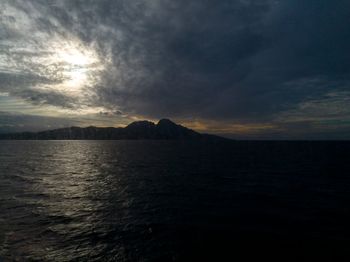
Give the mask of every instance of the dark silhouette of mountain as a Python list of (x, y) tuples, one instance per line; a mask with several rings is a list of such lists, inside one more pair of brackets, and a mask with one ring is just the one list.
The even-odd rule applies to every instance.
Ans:
[(213, 135), (205, 134), (201, 134), (185, 127), (177, 124), (168, 119), (162, 119), (156, 124), (149, 121), (137, 121), (130, 124), (124, 128), (117, 128), (109, 127), (105, 128), (90, 126), (85, 128), (75, 127), (64, 128), (39, 132), (29, 132), (5, 134), (0, 134), (0, 139), (21, 140), (141, 140), (145, 139), (164, 140), (200, 140), (211, 141), (228, 140), (228, 139)]

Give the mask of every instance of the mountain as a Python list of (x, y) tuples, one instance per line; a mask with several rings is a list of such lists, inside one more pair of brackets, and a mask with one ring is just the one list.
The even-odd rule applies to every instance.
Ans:
[(227, 140), (224, 138), (217, 136), (205, 134), (201, 134), (185, 127), (177, 124), (168, 119), (162, 119), (156, 124), (149, 121), (137, 121), (130, 124), (124, 128), (116, 128), (110, 127), (104, 128), (91, 126), (85, 128), (77, 127), (73, 127), (37, 132), (29, 132), (5, 134), (0, 134), (0, 139), (5, 140), (5, 139), (14, 140), (142, 140), (146, 139), (161, 140), (199, 140), (212, 141)]

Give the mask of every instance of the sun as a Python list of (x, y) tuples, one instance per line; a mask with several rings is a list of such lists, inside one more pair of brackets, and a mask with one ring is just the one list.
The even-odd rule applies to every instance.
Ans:
[(67, 49), (69, 50), (64, 50), (58, 53), (59, 58), (71, 66), (82, 66), (80, 67), (86, 66), (90, 64), (93, 64), (96, 60), (92, 53), (85, 50), (71, 49)]
[(86, 46), (72, 42), (55, 44), (53, 55), (54, 54), (51, 58), (53, 64), (57, 65), (57, 70), (61, 77), (60, 84), (56, 85), (56, 91), (77, 95), (86, 87), (93, 84), (94, 78), (93, 76), (98, 74), (96, 72), (102, 68), (101, 63), (99, 58), (95, 50)]
[(96, 96), (97, 90), (101, 85), (102, 79), (108, 64), (105, 57), (100, 55), (99, 51), (99, 47), (92, 44), (88, 44), (76, 38), (72, 37), (70, 39), (64, 38), (58, 38), (52, 39), (47, 43), (45, 43), (45, 48), (38, 59), (38, 62), (42, 68), (41, 75), (49, 80), (45, 83), (36, 85), (33, 89), (45, 94), (50, 93), (56, 94), (60, 97), (69, 99), (68, 104), (72, 103), (76, 104), (78, 109), (72, 110), (68, 107), (62, 109), (62, 112), (76, 114), (94, 113), (102, 111), (101, 107), (91, 107), (91, 100)]

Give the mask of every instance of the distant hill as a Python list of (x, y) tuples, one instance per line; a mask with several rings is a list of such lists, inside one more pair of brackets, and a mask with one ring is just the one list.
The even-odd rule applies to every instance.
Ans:
[(226, 140), (226, 139), (218, 136), (205, 134), (201, 134), (185, 127), (177, 124), (168, 119), (162, 119), (156, 124), (149, 121), (137, 121), (130, 124), (124, 128), (116, 128), (110, 127), (104, 128), (91, 126), (85, 128), (77, 127), (73, 127), (37, 132), (28, 132), (4, 134), (0, 134), (0, 139), (5, 140), (147, 140), (145, 139), (154, 140), (208, 140), (213, 141)]

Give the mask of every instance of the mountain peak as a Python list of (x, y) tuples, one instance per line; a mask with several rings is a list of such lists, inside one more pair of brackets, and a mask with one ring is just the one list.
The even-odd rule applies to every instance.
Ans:
[(160, 119), (157, 124), (158, 125), (176, 125), (176, 126), (178, 125), (169, 119), (163, 118), (165, 119)]
[(129, 124), (126, 128), (132, 128), (147, 127), (153, 127), (155, 124), (152, 122), (145, 120), (141, 120), (143, 121), (136, 121)]

